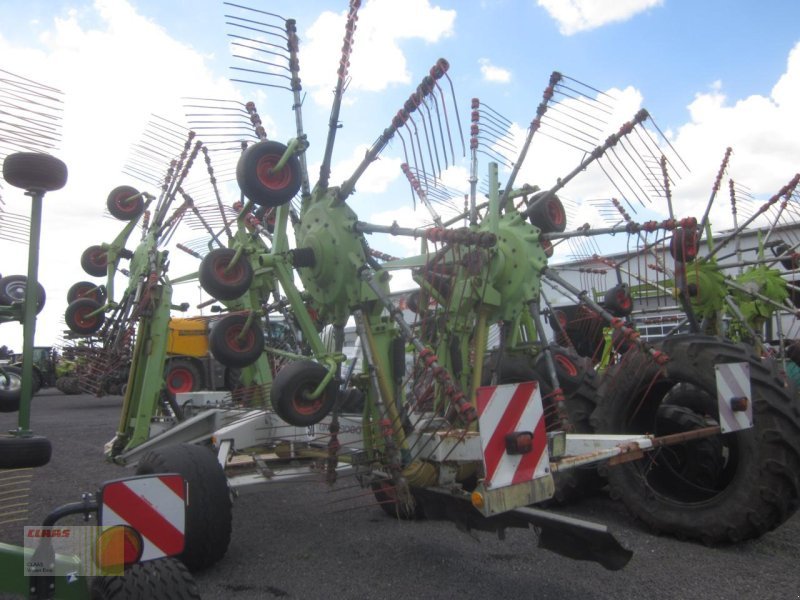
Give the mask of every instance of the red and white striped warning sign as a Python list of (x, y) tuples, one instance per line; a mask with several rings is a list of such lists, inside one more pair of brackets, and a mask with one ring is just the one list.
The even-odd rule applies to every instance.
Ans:
[[(477, 390), (477, 405), (479, 417), (479, 425), (486, 474), (484, 486), (488, 489), (497, 488), (533, 480), (546, 474), (549, 463), (549, 456), (547, 450), (547, 438), (540, 393), (536, 381), (521, 383), (482, 387)], [(525, 454), (508, 454), (506, 446), (506, 434), (518, 431), (533, 432), (533, 449)]]
[(138, 531), (142, 537), (143, 545), (142, 561), (180, 554), (184, 548), (186, 497), (186, 483), (180, 475), (158, 475), (126, 479), (107, 484), (102, 493), (102, 501), (101, 526), (129, 525)]
[[(750, 378), (750, 365), (746, 363), (721, 363), (715, 365), (717, 390), (721, 431), (725, 433), (753, 427), (753, 405)], [(741, 407), (745, 410), (734, 410), (734, 406)]]

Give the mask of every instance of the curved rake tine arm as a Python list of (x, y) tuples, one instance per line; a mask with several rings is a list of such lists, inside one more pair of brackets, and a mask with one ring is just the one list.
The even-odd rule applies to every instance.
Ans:
[(504, 208), (508, 200), (508, 195), (513, 187), (516, 178), (525, 159), (534, 135), (541, 125), (541, 120), (547, 110), (549, 101), (553, 98), (555, 86), (561, 81), (562, 77), (561, 73), (557, 72), (552, 72), (548, 85), (544, 91), (542, 101), (537, 108), (536, 115), (529, 127), (525, 141), (512, 170), (506, 183), (504, 192), (499, 202), (500, 210)]
[(424, 100), (424, 95), (432, 93), (435, 81), (443, 76), (449, 68), (449, 64), (445, 59), (440, 58), (414, 93), (412, 93), (404, 104), (404, 108), (398, 111), (391, 123), (368, 150), (364, 158), (350, 178), (343, 182), (338, 192), (335, 204), (341, 204), (354, 192), (356, 182), (366, 170), (370, 163), (374, 161), (392, 138), (398, 129), (406, 124), (413, 112), (417, 110)]
[(675, 219), (674, 214), (670, 181), (668, 167), (668, 162), (666, 157), (663, 153), (659, 162), (663, 180), (663, 186), (669, 214), (670, 218)]
[[(224, 229), (229, 241), (233, 239), (233, 235), (226, 215), (214, 172), (207, 147), (203, 146), (202, 151), (207, 170), (214, 195), (221, 218), (223, 222)], [(214, 233), (212, 229), (200, 214), (192, 201), (191, 208), (206, 230), (221, 247), (224, 247)], [(179, 190), (182, 193), (181, 187)]]
[[(411, 171), (407, 163), (402, 163), (401, 168), (417, 196), (429, 212), (434, 222), (437, 226), (442, 227), (442, 221), (440, 215), (435, 210), (430, 202), (426, 193), (422, 188), (419, 181)], [(399, 132), (397, 137), (401, 137)]]
[[(292, 19), (286, 21), (287, 45), (289, 53), (289, 67), (291, 75), (291, 85), (293, 96), (293, 104), (292, 108), (295, 114), (296, 128), (296, 135), (297, 139), (305, 142), (306, 136), (304, 132), (302, 114), (302, 99), (300, 94), (302, 90), (301, 81), (299, 75), (299, 60), (298, 56), (299, 48), (299, 39), (297, 35), (296, 21)], [(298, 156), (301, 167), (301, 193), (304, 198), (310, 196), (310, 186), (305, 152), (301, 152)]]
[(732, 147), (728, 147), (726, 150), (714, 183), (712, 187), (712, 192), (707, 204), (705, 211), (699, 225), (701, 237), (708, 228), (709, 230), (709, 237), (710, 235), (710, 228), (708, 222), (709, 214), (716, 196), (720, 189), (722, 177), (727, 169), (732, 151)]
[(586, 169), (590, 164), (596, 161), (604, 155), (608, 149), (612, 148), (618, 143), (620, 139), (632, 132), (636, 126), (642, 123), (649, 118), (649, 114), (645, 109), (641, 109), (635, 116), (633, 120), (623, 124), (617, 133), (610, 135), (602, 145), (598, 146), (571, 172), (559, 180), (559, 183), (549, 190), (539, 198), (522, 213), (524, 217), (529, 217), (532, 213), (535, 205), (548, 199), (565, 186), (580, 173)]
[(351, 0), (345, 28), (345, 33), (339, 67), (337, 72), (338, 76), (329, 122), (328, 133), (318, 184), (321, 189), (326, 189), (329, 183), (331, 162), (336, 133), (339, 126), (339, 116), (342, 99), (348, 74), (349, 60), (353, 44), (353, 36), (356, 28), (357, 12), (361, 4), (360, 0)]
[(800, 173), (797, 173), (790, 181), (765, 203), (748, 219), (736, 229), (709, 253), (705, 260), (710, 260), (724, 247), (728, 244), (762, 214), (766, 212), (768, 209), (782, 198), (790, 198), (798, 184), (800, 184)]

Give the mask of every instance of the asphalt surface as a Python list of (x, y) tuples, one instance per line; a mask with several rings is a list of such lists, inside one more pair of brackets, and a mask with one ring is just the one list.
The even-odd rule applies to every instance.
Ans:
[[(352, 479), (345, 479), (332, 492), (322, 481), (280, 484), (259, 493), (241, 495), (235, 502), (232, 542), (224, 559), (196, 577), (205, 599), (330, 599), (457, 598), (464, 600), (494, 598), (609, 598), (800, 599), (800, 517), (795, 515), (781, 527), (759, 539), (732, 546), (714, 548), (648, 533), (629, 518), (623, 506), (602, 495), (587, 499), (561, 512), (608, 525), (623, 545), (635, 553), (624, 570), (611, 572), (596, 564), (571, 560), (538, 548), (534, 531), (509, 530), (504, 541), (489, 533), (465, 534), (446, 521), (399, 522), (385, 515), (369, 495), (350, 487)], [(113, 436), (121, 403), (121, 397), (64, 396), (45, 390), (35, 398), (32, 421), (34, 432), (50, 437), (55, 452), (50, 463), (36, 471), (32, 484), (27, 524), (37, 524), (56, 504), (79, 500), (81, 491), (95, 491), (103, 481), (124, 476), (131, 471), (105, 462), (101, 446)], [(0, 531), (0, 540), (16, 542), (21, 535), (21, 526)], [(15, 425), (16, 414), (0, 414), (0, 426), (4, 432)]]

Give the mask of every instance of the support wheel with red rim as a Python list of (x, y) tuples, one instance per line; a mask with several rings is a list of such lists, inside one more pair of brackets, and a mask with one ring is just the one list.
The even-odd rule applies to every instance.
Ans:
[(604, 299), (604, 308), (609, 312), (616, 317), (625, 317), (631, 314), (633, 307), (633, 301), (628, 284), (621, 283), (607, 290)]
[(676, 228), (670, 241), (669, 251), (673, 259), (678, 262), (687, 262), (696, 258), (698, 250), (699, 235), (697, 229), (692, 229)]
[(253, 276), (253, 269), (245, 256), (241, 255), (232, 267), (231, 263), (236, 255), (236, 250), (225, 248), (212, 250), (204, 257), (200, 265), (198, 277), (203, 290), (213, 297), (219, 300), (233, 300), (240, 297), (249, 289)]
[(125, 221), (130, 221), (141, 215), (144, 210), (144, 200), (137, 189), (131, 186), (123, 185), (115, 188), (110, 192), (107, 198), (107, 207), (111, 215), (120, 220)]
[(326, 376), (328, 372), (321, 364), (305, 360), (292, 362), (284, 367), (276, 374), (271, 391), (271, 403), (278, 416), (289, 424), (300, 427), (312, 425), (321, 421), (331, 410), (336, 400), (337, 390), (333, 380), (317, 398), (312, 399), (307, 396), (316, 389)]
[(103, 325), (105, 318), (105, 314), (101, 312), (93, 314), (101, 308), (101, 304), (90, 298), (79, 298), (68, 305), (65, 314), (65, 320), (68, 327), (72, 332), (84, 335), (90, 335), (97, 332)]
[[(550, 194), (546, 190), (535, 194), (531, 200), (532, 210), (529, 217), (530, 223), (542, 230), (542, 233), (561, 232), (565, 231), (567, 224), (566, 212), (559, 198), (554, 194)], [(547, 194), (549, 195), (541, 201), (538, 200)]]
[(80, 261), (82, 267), (87, 274), (96, 277), (102, 277), (107, 274), (108, 258), (107, 250), (97, 244), (89, 247), (82, 253)]
[(227, 315), (214, 324), (209, 335), (209, 347), (212, 354), (221, 364), (227, 367), (243, 368), (256, 362), (263, 351), (265, 343), (263, 331), (260, 326), (260, 320), (255, 317), (247, 328), (248, 315), (239, 313)]
[(239, 186), (244, 195), (255, 204), (271, 207), (276, 207), (288, 202), (296, 195), (300, 188), (302, 179), (300, 162), (296, 155), (291, 156), (284, 166), (279, 171), (274, 171), (274, 167), (279, 162), (287, 148), (284, 144), (274, 141), (261, 141), (247, 148), (238, 161), (236, 175)]
[(172, 394), (192, 392), (201, 389), (203, 385), (202, 373), (196, 364), (189, 360), (181, 359), (175, 359), (168, 361), (165, 373), (165, 381), (167, 391)]
[(80, 298), (90, 298), (101, 304), (105, 303), (106, 297), (104, 286), (99, 286), (91, 282), (85, 281), (81, 281), (72, 285), (69, 289), (67, 295), (67, 302), (70, 303)]

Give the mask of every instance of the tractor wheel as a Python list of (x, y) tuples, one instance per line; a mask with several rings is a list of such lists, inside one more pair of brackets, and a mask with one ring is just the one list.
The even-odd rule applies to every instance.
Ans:
[(242, 192), (247, 198), (256, 204), (269, 207), (276, 207), (287, 203), (296, 195), (300, 188), (302, 179), (300, 161), (296, 155), (291, 156), (283, 168), (275, 173), (271, 172), (274, 166), (278, 163), (286, 149), (286, 145), (273, 141), (261, 141), (248, 147), (242, 154), (238, 162), (236, 172), (237, 181)]
[(567, 224), (567, 219), (565, 210), (560, 200), (556, 195), (552, 194), (542, 202), (537, 202), (537, 200), (546, 194), (546, 190), (535, 194), (531, 199), (531, 204), (536, 203), (529, 217), (530, 222), (544, 233), (559, 232), (565, 231)]
[(168, 361), (165, 374), (166, 389), (171, 394), (183, 393), (196, 391), (203, 388), (203, 377), (201, 372), (197, 365), (189, 360), (175, 359)]
[(7, 155), (3, 163), (3, 177), (12, 186), (31, 191), (44, 192), (54, 191), (63, 188), (67, 180), (67, 167), (62, 161), (50, 155), (36, 152), (21, 152)]
[(230, 314), (217, 321), (211, 329), (209, 337), (209, 349), (216, 360), (226, 367), (242, 368), (254, 364), (263, 351), (265, 343), (263, 331), (260, 327), (258, 318), (254, 319), (248, 329), (244, 330), (248, 317), (244, 314)]
[(633, 300), (630, 293), (629, 286), (623, 283), (608, 289), (604, 297), (604, 308), (615, 317), (625, 317), (631, 314), (633, 307)]
[(233, 249), (214, 249), (206, 255), (201, 262), (198, 275), (199, 281), (204, 291), (216, 299), (221, 300), (233, 300), (240, 297), (249, 289), (253, 276), (253, 269), (245, 256), (241, 255), (233, 267), (228, 268), (236, 253)]
[[(0, 304), (5, 305), (10, 305), (16, 302), (24, 302), (27, 283), (27, 277), (23, 275), (13, 275), (0, 278)], [(45, 305), (46, 297), (45, 291), (41, 284), (37, 282), (36, 311), (37, 315)]]
[(65, 314), (65, 320), (69, 329), (74, 332), (83, 335), (90, 335), (96, 333), (102, 326), (105, 320), (105, 315), (102, 311), (96, 314), (91, 314), (100, 309), (102, 305), (90, 298), (79, 298), (68, 305)]
[(318, 363), (304, 360), (289, 363), (276, 374), (271, 391), (271, 401), (273, 408), (280, 418), (292, 425), (299, 427), (312, 425), (321, 421), (331, 411), (337, 396), (337, 391), (333, 380), (318, 398), (311, 400), (306, 396), (315, 390), (327, 374), (327, 369)]
[(371, 482), (371, 488), (375, 498), (382, 510), (389, 516), (401, 520), (415, 520), (422, 519), (425, 515), (423, 507), (420, 503), (415, 501), (412, 496), (410, 505), (403, 502), (398, 502), (395, 483), (392, 479), (384, 479)]
[(52, 448), (50, 441), (46, 438), (40, 436), (20, 437), (0, 437), (0, 469), (36, 468), (47, 464), (51, 458)]
[(754, 418), (754, 428), (665, 447), (638, 460), (608, 468), (608, 477), (612, 494), (621, 498), (632, 514), (654, 530), (709, 543), (734, 542), (757, 537), (786, 521), (800, 505), (800, 416), (795, 401), (784, 387), (774, 363), (759, 359), (748, 347), (708, 336), (684, 335), (666, 339), (661, 349), (671, 358), (660, 370), (640, 352), (630, 352), (606, 374), (600, 389), (601, 402), (592, 418), (595, 430), (604, 433), (638, 433), (673, 434), (718, 424), (709, 415), (717, 415), (715, 364), (744, 362), (749, 364)]
[[(130, 221), (141, 215), (144, 210), (144, 198), (139, 195), (139, 191), (131, 186), (123, 185), (115, 188), (110, 192), (107, 198), (107, 207), (111, 215), (120, 220), (125, 221)], [(137, 197), (132, 200), (128, 200), (135, 196)]]
[(107, 275), (108, 259), (107, 251), (97, 244), (89, 247), (82, 253), (80, 261), (81, 266), (86, 273), (94, 277), (102, 277)]
[(184, 564), (179, 560), (169, 557), (139, 563), (126, 567), (122, 576), (94, 577), (91, 587), (91, 600), (199, 600), (201, 596), (196, 582)]
[(81, 281), (72, 285), (69, 289), (67, 295), (67, 300), (68, 304), (80, 298), (89, 298), (94, 300), (100, 304), (104, 304), (106, 299), (106, 294), (103, 286), (99, 286), (91, 282), (85, 281)]
[(688, 262), (693, 260), (697, 257), (699, 238), (697, 229), (691, 229), (677, 228), (674, 232), (670, 242), (669, 250), (673, 259), (678, 262)]
[(20, 403), (22, 382), (21, 371), (18, 367), (10, 366), (5, 366), (0, 373), (0, 412), (15, 412), (19, 410)]
[(187, 481), (190, 501), (186, 509), (185, 550), (179, 557), (190, 571), (202, 570), (211, 566), (221, 559), (226, 552), (230, 541), (232, 525), (232, 503), (225, 474), (214, 453), (207, 447), (189, 444), (178, 444), (149, 451), (138, 464), (136, 473), (142, 475), (165, 473), (179, 473)]

